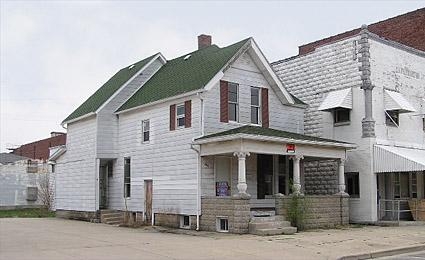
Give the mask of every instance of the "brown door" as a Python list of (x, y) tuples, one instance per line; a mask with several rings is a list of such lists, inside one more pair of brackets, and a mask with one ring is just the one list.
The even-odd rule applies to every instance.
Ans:
[(148, 225), (149, 224), (152, 222), (152, 180), (146, 180), (144, 181), (145, 187), (145, 221)]

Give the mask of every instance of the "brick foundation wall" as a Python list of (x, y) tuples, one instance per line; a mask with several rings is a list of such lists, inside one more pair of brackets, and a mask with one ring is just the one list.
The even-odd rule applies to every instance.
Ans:
[[(349, 224), (349, 196), (331, 195), (325, 195), (323, 196), (302, 196), (301, 199), (305, 200), (307, 210), (304, 225), (305, 229), (328, 228), (333, 228), (335, 227)], [(276, 214), (287, 216), (287, 210), (291, 201), (292, 197), (288, 196), (276, 198)]]
[(201, 230), (210, 231), (216, 231), (216, 225), (217, 217), (225, 217), (228, 219), (229, 231), (230, 233), (234, 233), (241, 234), (248, 233), (248, 226), (250, 219), (250, 206), (248, 198), (232, 197), (202, 197), (201, 202), (202, 214), (200, 220), (200, 226)]
[(330, 195), (334, 194), (338, 192), (338, 165), (336, 161), (332, 160), (323, 160), (319, 161), (304, 162), (305, 193), (307, 195)]
[[(175, 214), (159, 213), (155, 213), (155, 225), (162, 226), (164, 226), (174, 228), (180, 228), (180, 217), (184, 215)], [(196, 228), (196, 216), (192, 215), (188, 217), (190, 217), (190, 229), (195, 230)]]
[(69, 210), (63, 210), (57, 209), (56, 212), (56, 217), (68, 219), (79, 220), (94, 222), (96, 222), (100, 221), (100, 217), (98, 213), (98, 212), (79, 211)]

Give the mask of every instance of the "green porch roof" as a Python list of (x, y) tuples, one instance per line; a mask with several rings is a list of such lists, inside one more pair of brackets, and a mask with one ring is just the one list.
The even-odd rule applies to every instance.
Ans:
[(232, 59), (250, 38), (246, 39), (229, 46), (221, 48), (215, 45), (210, 46), (179, 57), (169, 61), (154, 75), (125, 103), (116, 111), (121, 111), (170, 97), (201, 89)]
[(225, 131), (217, 133), (204, 136), (195, 140), (202, 140), (217, 137), (232, 135), (237, 134), (244, 134), (260, 136), (275, 137), (285, 138), (303, 141), (329, 142), (343, 144), (352, 144), (350, 143), (344, 142), (328, 139), (316, 137), (300, 134), (279, 130), (276, 129), (259, 127), (259, 126), (246, 125), (244, 126)]
[(74, 111), (65, 119), (62, 123), (66, 122), (96, 111), (105, 102), (125, 83), (130, 79), (142, 68), (151, 61), (156, 54), (137, 62), (133, 64), (131, 68), (128, 66), (120, 70), (111, 78)]

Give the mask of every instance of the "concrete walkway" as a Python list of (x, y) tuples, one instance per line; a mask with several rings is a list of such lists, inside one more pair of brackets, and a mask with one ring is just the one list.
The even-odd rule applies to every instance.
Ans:
[(100, 259), (104, 260), (111, 259), (256, 259), (336, 259), (347, 255), (367, 253), (398, 248), (425, 245), (425, 226), (413, 227), (367, 227), (304, 232), (288, 236), (257, 237), (250, 235), (237, 235), (203, 232), (186, 232), (179, 234), (165, 233), (149, 227), (136, 229), (117, 227), (100, 224), (51, 218), (52, 219), (0, 219), (0, 259)]

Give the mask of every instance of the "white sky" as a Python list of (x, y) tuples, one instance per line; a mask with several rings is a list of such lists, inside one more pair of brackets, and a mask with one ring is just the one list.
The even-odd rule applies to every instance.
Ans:
[(425, 1), (279, 1), (233, 1), (183, 2), (109, 1), (105, 2), (89, 1), (0, 1), (0, 83), (0, 152), (6, 151), (6, 147), (14, 146), (49, 137), (50, 131), (64, 131), (59, 123), (114, 74), (118, 70), (159, 51), (168, 59), (180, 56), (197, 48), (196, 36), (202, 33), (211, 34), (216, 45), (225, 46), (250, 36), (254, 37), (270, 62), (296, 55), (300, 45), (375, 22), (424, 7)]

